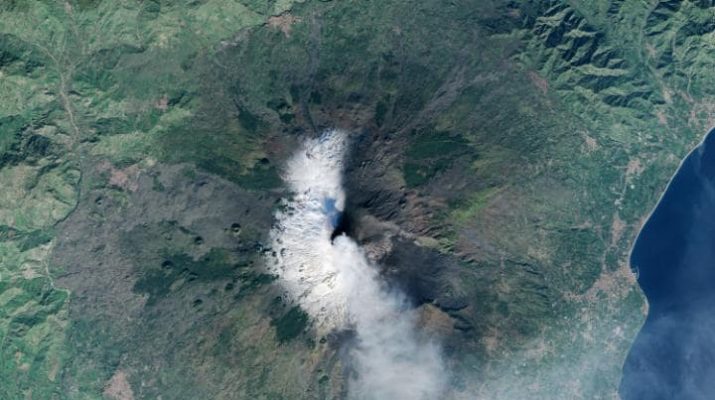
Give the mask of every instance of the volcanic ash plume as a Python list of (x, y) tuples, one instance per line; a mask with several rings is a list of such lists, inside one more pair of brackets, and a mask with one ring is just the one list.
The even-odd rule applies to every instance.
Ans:
[(390, 290), (381, 282), (376, 266), (372, 265), (355, 241), (343, 235), (330, 239), (346, 203), (342, 186), (343, 161), (347, 146), (347, 136), (341, 131), (328, 131), (318, 139), (308, 140), (288, 163), (285, 178), (294, 195), (276, 215), (277, 221), (271, 234), (276, 257), (269, 261), (270, 268), (278, 275), (291, 298), (310, 314), (317, 330), (321, 333), (338, 329), (353, 329), (356, 335), (356, 344), (349, 349), (351, 366), (355, 373), (350, 383), (351, 398), (369, 400), (428, 400), (440, 398), (446, 377), (438, 346), (421, 335), (416, 329), (416, 317), (403, 294)]

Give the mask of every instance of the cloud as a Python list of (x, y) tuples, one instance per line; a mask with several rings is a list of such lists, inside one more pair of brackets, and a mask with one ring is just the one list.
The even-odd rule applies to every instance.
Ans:
[(331, 240), (331, 235), (336, 223), (336, 214), (344, 211), (345, 195), (342, 186), (343, 161), (347, 147), (347, 135), (339, 131), (327, 131), (321, 138), (307, 141), (288, 163), (285, 179), (293, 192), (293, 197), (285, 202), (283, 211), (277, 213), (272, 238), (276, 256), (270, 263), (272, 270), (279, 275), (288, 295), (297, 301), (312, 316), (318, 331), (352, 328), (357, 338), (348, 350), (349, 360), (354, 373), (350, 380), (350, 398), (363, 400), (429, 400), (439, 398), (445, 387), (447, 376), (439, 345), (421, 334), (417, 329), (415, 313), (403, 293), (388, 288), (380, 278), (377, 267), (372, 264), (355, 241), (343, 235)]

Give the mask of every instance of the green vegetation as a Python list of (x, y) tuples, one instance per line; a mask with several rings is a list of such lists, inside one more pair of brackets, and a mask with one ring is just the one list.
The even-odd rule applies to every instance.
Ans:
[(471, 221), (482, 212), (485, 208), (489, 206), (489, 201), (495, 197), (500, 192), (494, 188), (487, 188), (474, 194), (465, 204), (461, 204), (455, 205), (453, 214), (448, 218), (456, 223), (465, 223)]
[(278, 341), (284, 343), (293, 339), (305, 331), (308, 324), (308, 315), (298, 306), (293, 306), (286, 314), (272, 322), (275, 328)]
[(441, 172), (452, 166), (455, 158), (460, 156), (467, 155), (471, 158), (476, 158), (476, 152), (470, 148), (467, 141), (460, 136), (455, 136), (445, 132), (428, 131), (416, 134), (405, 154), (407, 160), (404, 167), (404, 175), (405, 181), (409, 187), (416, 187), (425, 184)]

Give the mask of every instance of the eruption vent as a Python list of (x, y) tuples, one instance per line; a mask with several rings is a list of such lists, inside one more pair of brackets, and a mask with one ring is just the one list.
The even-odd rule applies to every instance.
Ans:
[(289, 294), (312, 318), (316, 329), (322, 334), (331, 330), (352, 329), (356, 332), (356, 344), (348, 350), (353, 374), (350, 384), (350, 398), (365, 400), (430, 400), (440, 398), (445, 381), (445, 374), (438, 346), (416, 331), (416, 316), (403, 294), (387, 288), (381, 281), (376, 267), (370, 262), (356, 242), (344, 235), (331, 237), (340, 220), (345, 204), (345, 195), (342, 188), (343, 161), (347, 147), (347, 137), (345, 133), (333, 130), (325, 133), (318, 139), (308, 140), (288, 163), (285, 178), (293, 193), (293, 198), (285, 200), (284, 207), (276, 215), (277, 221), (271, 235), (276, 256), (268, 262), (274, 273), (278, 275)]

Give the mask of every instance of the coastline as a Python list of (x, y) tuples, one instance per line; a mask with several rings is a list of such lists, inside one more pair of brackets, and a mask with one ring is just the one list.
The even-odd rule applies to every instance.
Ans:
[(711, 126), (694, 147), (683, 157), (681, 159), (677, 167), (669, 179), (665, 187), (660, 194), (655, 204), (647, 214), (642, 225), (638, 228), (638, 232), (635, 236), (628, 252), (628, 262), (632, 272), (636, 272), (636, 281), (639, 275), (637, 270), (634, 270), (634, 267), (631, 262), (633, 251), (644, 227), (647, 225), (660, 204), (663, 198), (670, 188), (673, 181), (685, 162), (694, 152), (700, 148), (711, 135), (715, 134), (715, 126)]

